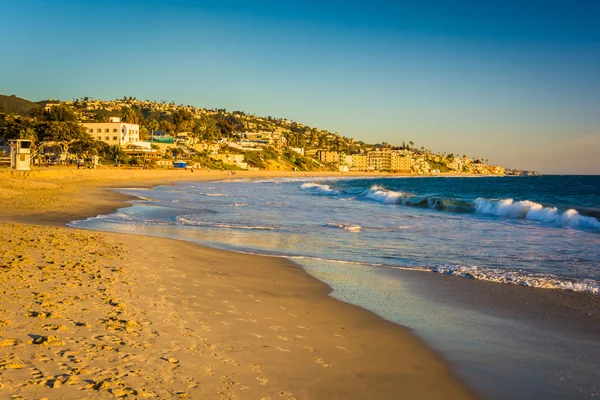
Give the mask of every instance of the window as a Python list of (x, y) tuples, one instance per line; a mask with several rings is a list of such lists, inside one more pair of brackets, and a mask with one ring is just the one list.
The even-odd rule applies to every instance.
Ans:
[(89, 128), (89, 133), (93, 133), (94, 131), (94, 129), (93, 128)]
[(113, 133), (116, 133), (118, 131), (115, 127), (113, 130)]
[(111, 131), (109, 130), (111, 129), (107, 128), (105, 129), (105, 133), (107, 133)]
[(102, 140), (102, 137), (101, 136), (97, 136), (97, 140), (100, 141)]
[(111, 139), (110, 138), (109, 136), (105, 136), (105, 140), (107, 141)]
[(117, 136), (113, 136), (113, 140), (115, 141), (119, 139), (118, 138)]
[(99, 133), (101, 133), (101, 129), (99, 127), (96, 132)]

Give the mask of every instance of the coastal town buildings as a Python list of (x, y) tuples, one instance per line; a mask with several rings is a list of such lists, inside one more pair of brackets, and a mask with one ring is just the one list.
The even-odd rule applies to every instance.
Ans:
[(350, 170), (353, 171), (367, 171), (368, 167), (368, 156), (364, 154), (357, 154), (350, 157), (352, 157), (350, 165)]
[(320, 162), (331, 163), (329, 164), (339, 165), (340, 159), (340, 152), (330, 151), (318, 150), (316, 153), (316, 157)]
[(223, 153), (219, 154), (214, 154), (210, 156), (212, 158), (216, 160), (221, 161), (226, 164), (234, 165), (240, 168), (244, 169), (248, 169), (248, 164), (244, 160), (245, 155), (241, 154), (234, 154)]
[(123, 146), (128, 143), (135, 143), (139, 142), (139, 125), (121, 122), (119, 117), (111, 117), (110, 122), (82, 122), (82, 124), (87, 130), (90, 135), (93, 139), (104, 142), (110, 145), (114, 145)]

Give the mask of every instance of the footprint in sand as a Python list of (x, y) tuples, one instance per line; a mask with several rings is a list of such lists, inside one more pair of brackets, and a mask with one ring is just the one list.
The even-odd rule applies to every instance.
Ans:
[(303, 348), (311, 352), (314, 352), (314, 348), (313, 348), (309, 346), (304, 346)]
[(255, 333), (250, 333), (250, 335), (255, 336), (257, 338), (263, 338), (263, 335), (262, 335)]
[(338, 334), (333, 334), (333, 336), (338, 337), (344, 337), (344, 335)]
[(329, 365), (325, 363), (325, 362), (322, 358), (318, 357), (313, 357), (313, 360), (318, 364), (326, 368), (330, 367), (329, 366)]
[(288, 349), (283, 348), (279, 346), (277, 346), (277, 349), (283, 352), (290, 352), (290, 350)]
[(267, 384), (269, 380), (269, 379), (263, 376), (258, 376), (260, 377), (255, 378), (259, 381), (260, 385), (267, 385)]
[(297, 399), (293, 394), (289, 392), (281, 391), (280, 394), (285, 400), (297, 400)]
[(288, 341), (288, 339), (285, 335), (281, 335), (277, 337), (280, 339), (286, 341)]
[(261, 369), (260, 365), (256, 364), (249, 364), (249, 367), (255, 372), (261, 372)]
[(306, 339), (306, 337), (301, 335), (296, 335), (296, 338), (301, 339)]
[(286, 330), (286, 328), (279, 326), (270, 326), (270, 329), (277, 332), (279, 331)]
[(298, 315), (293, 313), (288, 313), (288, 315), (294, 317), (298, 317)]
[(310, 330), (310, 329), (304, 326), (296, 326), (299, 328), (305, 330)]

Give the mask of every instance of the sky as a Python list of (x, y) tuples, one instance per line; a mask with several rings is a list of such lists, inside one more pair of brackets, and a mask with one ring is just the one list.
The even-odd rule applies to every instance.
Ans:
[(600, 1), (425, 0), (418, 1), (294, 0), (164, 1), (0, 0), (0, 94), (15, 95), (35, 101), (51, 98), (65, 100), (87, 96), (105, 100), (127, 96), (211, 108), (219, 108), (288, 119), (370, 143), (414, 141), (416, 147), (488, 160), (492, 164), (553, 174), (600, 174)]

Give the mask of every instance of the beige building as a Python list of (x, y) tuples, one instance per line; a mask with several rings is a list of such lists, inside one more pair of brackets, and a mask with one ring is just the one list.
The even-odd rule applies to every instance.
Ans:
[(316, 154), (316, 157), (319, 161), (332, 164), (339, 164), (340, 160), (340, 156), (339, 152), (318, 150)]
[(353, 171), (364, 171), (368, 170), (368, 156), (363, 154), (357, 154), (351, 156), (350, 170)]
[(367, 154), (368, 156), (368, 165), (367, 169), (371, 171), (391, 171), (391, 152), (387, 151), (372, 151)]
[(246, 169), (248, 168), (248, 164), (244, 160), (245, 155), (241, 154), (226, 154), (220, 153), (222, 154), (216, 154), (209, 156), (213, 159), (222, 161), (223, 163), (238, 166), (239, 168)]
[(372, 151), (367, 154), (367, 169), (373, 171), (378, 171), (401, 172), (410, 173), (411, 167), (411, 157), (403, 152), (388, 150), (381, 151)]
[(392, 152), (391, 155), (391, 161), (390, 163), (391, 167), (390, 171), (395, 172), (410, 173), (411, 169), (411, 158), (409, 155)]
[(83, 122), (82, 125), (86, 128), (93, 139), (104, 142), (110, 145), (114, 145), (123, 146), (128, 143), (135, 143), (139, 142), (139, 125), (137, 124), (124, 123), (120, 121), (120, 118), (112, 117), (110, 122)]

